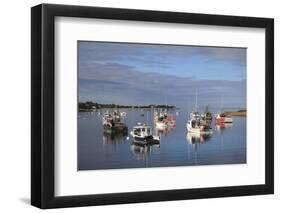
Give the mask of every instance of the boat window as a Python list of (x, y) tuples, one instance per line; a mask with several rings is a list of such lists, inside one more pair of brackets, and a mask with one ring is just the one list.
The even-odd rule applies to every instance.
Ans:
[(193, 122), (191, 123), (193, 128), (195, 127), (195, 121), (191, 121)]
[(150, 129), (148, 128), (147, 130), (147, 134), (150, 134)]
[(139, 137), (140, 135), (140, 129), (134, 129), (134, 134), (138, 135)]

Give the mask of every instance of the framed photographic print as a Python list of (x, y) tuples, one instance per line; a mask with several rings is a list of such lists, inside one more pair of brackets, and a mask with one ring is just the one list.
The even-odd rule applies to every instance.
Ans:
[(51, 208), (191, 199), (249, 195), (272, 194), (274, 189), (274, 20), (269, 18), (244, 17), (110, 8), (43, 4), (31, 8), (31, 59), (32, 84), (31, 197), (32, 205), (42, 208)]

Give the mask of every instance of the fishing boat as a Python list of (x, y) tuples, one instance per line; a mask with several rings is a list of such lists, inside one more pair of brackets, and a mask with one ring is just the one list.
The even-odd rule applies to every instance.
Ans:
[(128, 132), (128, 128), (125, 124), (121, 122), (121, 117), (119, 112), (117, 111), (115, 111), (111, 113), (107, 112), (103, 115), (102, 122), (104, 130), (104, 132), (111, 133), (115, 133), (122, 132), (126, 133)]
[(188, 132), (191, 133), (197, 134), (199, 135), (212, 134), (211, 122), (206, 122), (206, 121), (202, 119), (202, 117), (198, 111), (197, 110), (197, 91), (196, 89), (195, 102), (195, 109), (190, 114), (190, 118), (187, 122), (186, 127)]
[(153, 131), (152, 127), (148, 126), (145, 124), (138, 123), (138, 125), (133, 127), (133, 129), (130, 133), (134, 140), (134, 143), (141, 144), (145, 144), (143, 145), (150, 144), (155, 144), (160, 142), (160, 136), (153, 135)]
[(186, 127), (188, 131), (189, 132), (197, 134), (211, 134), (213, 133), (212, 130), (211, 126), (206, 123), (202, 122), (198, 119), (192, 119), (188, 120), (188, 121), (186, 125)]
[[(223, 111), (224, 110), (221, 110), (221, 112), (217, 114), (215, 119), (217, 124), (224, 123), (232, 123), (233, 121), (232, 116), (230, 115), (225, 114)], [(223, 95), (221, 98), (221, 109), (224, 109), (223, 108)]]
[(157, 129), (162, 129), (170, 127), (175, 127), (176, 123), (176, 117), (172, 115), (168, 114), (165, 110), (165, 112), (158, 112), (160, 113), (156, 112), (154, 114), (154, 119), (155, 125)]
[(215, 119), (216, 119), (216, 123), (232, 123), (233, 121), (232, 117), (231, 115), (227, 115), (224, 113), (218, 113)]

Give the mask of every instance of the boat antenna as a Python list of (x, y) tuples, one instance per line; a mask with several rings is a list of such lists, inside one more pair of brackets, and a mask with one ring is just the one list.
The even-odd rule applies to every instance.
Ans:
[(146, 112), (146, 122), (148, 125), (148, 109)]
[(224, 106), (223, 98), (224, 98), (222, 93), (221, 98), (221, 110), (223, 113), (223, 104)]
[(165, 94), (165, 98), (166, 108), (166, 112), (168, 110), (167, 97)]
[(209, 112), (209, 105), (206, 105), (205, 112), (205, 113)]

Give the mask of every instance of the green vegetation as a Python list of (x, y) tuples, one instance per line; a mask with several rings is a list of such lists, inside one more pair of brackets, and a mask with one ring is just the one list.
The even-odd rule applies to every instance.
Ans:
[(154, 104), (146, 105), (128, 105), (110, 104), (102, 104), (94, 102), (88, 101), (86, 102), (79, 102), (78, 106), (79, 112), (86, 112), (93, 111), (97, 109), (115, 108), (128, 108), (141, 109), (158, 108), (164, 108), (173, 109), (176, 107), (172, 105), (152, 105)]
[(225, 114), (228, 115), (237, 116), (241, 116), (245, 117), (247, 114), (246, 110), (244, 108), (243, 110), (233, 111), (226, 111)]

